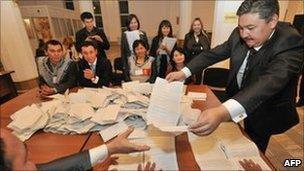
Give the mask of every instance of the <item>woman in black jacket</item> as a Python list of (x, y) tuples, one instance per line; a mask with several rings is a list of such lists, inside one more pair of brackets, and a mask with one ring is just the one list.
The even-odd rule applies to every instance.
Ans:
[[(162, 43), (163, 39), (166, 37), (173, 37), (173, 31), (171, 23), (167, 20), (163, 20), (159, 25), (158, 30), (158, 35), (153, 38), (151, 47), (149, 55), (155, 57), (157, 61), (157, 64), (158, 76), (162, 78), (165, 78), (167, 66), (169, 62), (170, 58), (171, 51), (170, 50), (167, 46)], [(163, 52), (165, 52), (165, 54), (160, 54), (161, 50)], [(174, 48), (176, 45), (175, 43), (175, 45)]]
[[(192, 23), (191, 26), (189, 33), (186, 34), (184, 40), (184, 48), (187, 58), (186, 57), (186, 62), (188, 62), (192, 60), (192, 59), (203, 51), (210, 50), (210, 41), (206, 33), (203, 29), (203, 24), (200, 18), (195, 18)], [(201, 70), (201, 71), (195, 74), (195, 82), (196, 84), (200, 84), (201, 83), (202, 73), (203, 70)]]

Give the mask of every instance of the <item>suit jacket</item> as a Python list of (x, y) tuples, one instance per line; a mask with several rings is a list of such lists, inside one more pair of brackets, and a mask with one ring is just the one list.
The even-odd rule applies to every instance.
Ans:
[[(54, 84), (56, 85), (52, 88), (56, 88), (57, 92), (60, 93), (64, 93), (67, 89), (75, 87), (77, 84), (77, 77), (76, 79), (77, 71), (77, 65), (76, 63), (72, 61), (69, 65), (65, 72), (64, 73), (63, 77), (58, 84)], [(48, 85), (45, 79), (44, 79), (40, 74), (38, 78), (39, 82), (39, 86), (46, 85), (51, 86), (49, 85)], [(50, 65), (48, 62), (48, 67), (50, 67)], [(39, 64), (38, 63), (38, 67), (41, 67), (43, 66), (39, 66)], [(41, 56), (40, 58), (42, 58)]]
[(58, 170), (65, 171), (82, 171), (91, 169), (92, 166), (91, 165), (90, 158), (88, 150), (69, 156), (58, 159), (55, 160), (47, 163), (41, 164), (36, 165), (38, 171), (54, 171)]
[(248, 75), (241, 90), (240, 91), (236, 83), (236, 75), (248, 51), (248, 48), (245, 43), (240, 37), (238, 27), (234, 30), (227, 41), (207, 52), (203, 52), (195, 58), (187, 65), (191, 72), (194, 73), (213, 64), (226, 59), (230, 57), (230, 71), (226, 90), (228, 95), (240, 103), (245, 109), (248, 116), (245, 120), (245, 127), (247, 123), (261, 136), (269, 135), (278, 133), (282, 133), (299, 122), (299, 120), (295, 106), (295, 93), (298, 77), (303, 67), (303, 39), (295, 29), (288, 23), (279, 22), (272, 37), (267, 41), (252, 59), (251, 64), (248, 69)]
[(110, 47), (109, 41), (108, 40), (103, 30), (98, 28), (94, 27), (92, 31), (90, 32), (87, 31), (86, 28), (84, 28), (80, 30), (76, 33), (76, 49), (80, 54), (81, 50), (81, 46), (84, 42), (87, 37), (91, 35), (97, 35), (101, 37), (103, 41), (101, 42), (97, 41), (93, 41), (97, 44), (98, 54), (98, 56), (100, 56), (104, 58), (107, 58), (105, 51), (106, 49), (107, 51)]
[(186, 53), (186, 61), (188, 62), (203, 51), (208, 50), (210, 50), (210, 42), (208, 37), (202, 33), (198, 36), (199, 40), (197, 43), (194, 36), (194, 33), (188, 33), (185, 35), (184, 42), (184, 49)]
[(92, 81), (88, 79), (87, 80), (84, 76), (83, 70), (88, 69), (90, 69), (89, 63), (84, 59), (82, 59), (79, 61), (78, 62), (78, 80), (79, 86), (86, 87), (96, 87), (109, 86), (112, 78), (112, 67), (110, 62), (108, 59), (97, 57), (96, 68), (95, 74), (99, 77), (98, 83), (96, 84), (92, 83)]

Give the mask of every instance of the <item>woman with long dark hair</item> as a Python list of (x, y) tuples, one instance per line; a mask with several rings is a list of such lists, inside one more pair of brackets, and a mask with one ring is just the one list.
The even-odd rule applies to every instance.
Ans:
[(163, 20), (159, 25), (158, 30), (158, 35), (153, 38), (151, 47), (150, 52), (150, 56), (151, 56), (155, 57), (157, 61), (157, 65), (158, 75), (159, 77), (164, 78), (166, 73), (166, 69), (170, 58), (171, 51), (167, 45), (163, 43), (163, 39), (166, 37), (168, 37), (172, 38), (173, 36), (173, 31), (171, 23), (167, 20)]

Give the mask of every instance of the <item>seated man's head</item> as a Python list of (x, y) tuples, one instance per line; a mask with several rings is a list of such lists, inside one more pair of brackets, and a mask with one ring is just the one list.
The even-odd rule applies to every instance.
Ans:
[(89, 63), (94, 63), (94, 62), (97, 57), (98, 52), (97, 49), (96, 44), (94, 42), (86, 41), (81, 45), (81, 52), (85, 60)]
[(56, 64), (60, 62), (63, 58), (63, 49), (62, 45), (59, 41), (55, 40), (48, 40), (50, 41), (46, 42), (45, 51), (46, 55), (48, 56), (51, 63)]
[(25, 145), (18, 139), (13, 135), (12, 135), (10, 131), (1, 128), (1, 132), (0, 137), (1, 135), (0, 142), (0, 157), (1, 171), (3, 166), (3, 170), (36, 170), (36, 168), (35, 164), (29, 161), (27, 157), (27, 151)]
[(147, 55), (147, 50), (148, 46), (147, 45), (143, 40), (139, 39), (140, 40), (135, 40), (133, 44), (133, 50), (136, 57), (136, 58), (140, 58), (141, 59), (146, 57)]
[(278, 22), (279, 12), (279, 4), (277, 0), (245, 0), (237, 10), (238, 20), (238, 25), (241, 38), (244, 40), (248, 47), (258, 47), (262, 45), (266, 40), (268, 40), (271, 34), (275, 28)]
[(94, 20), (93, 15), (89, 12), (83, 12), (80, 17), (85, 26), (86, 29), (90, 31), (93, 29), (94, 25)]

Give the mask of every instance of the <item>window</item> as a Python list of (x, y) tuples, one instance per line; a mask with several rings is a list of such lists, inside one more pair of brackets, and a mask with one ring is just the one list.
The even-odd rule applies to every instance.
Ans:
[(127, 29), (126, 22), (126, 21), (128, 18), (129, 14), (128, 1), (126, 0), (119, 0), (119, 4), (120, 16), (121, 26), (121, 30), (124, 31)]
[(96, 27), (101, 28), (103, 28), (103, 23), (101, 10), (100, 1), (98, 0), (92, 0), (93, 8), (94, 12), (95, 20)]
[(74, 4), (73, 0), (65, 0), (65, 5), (66, 9), (73, 10), (74, 10)]

